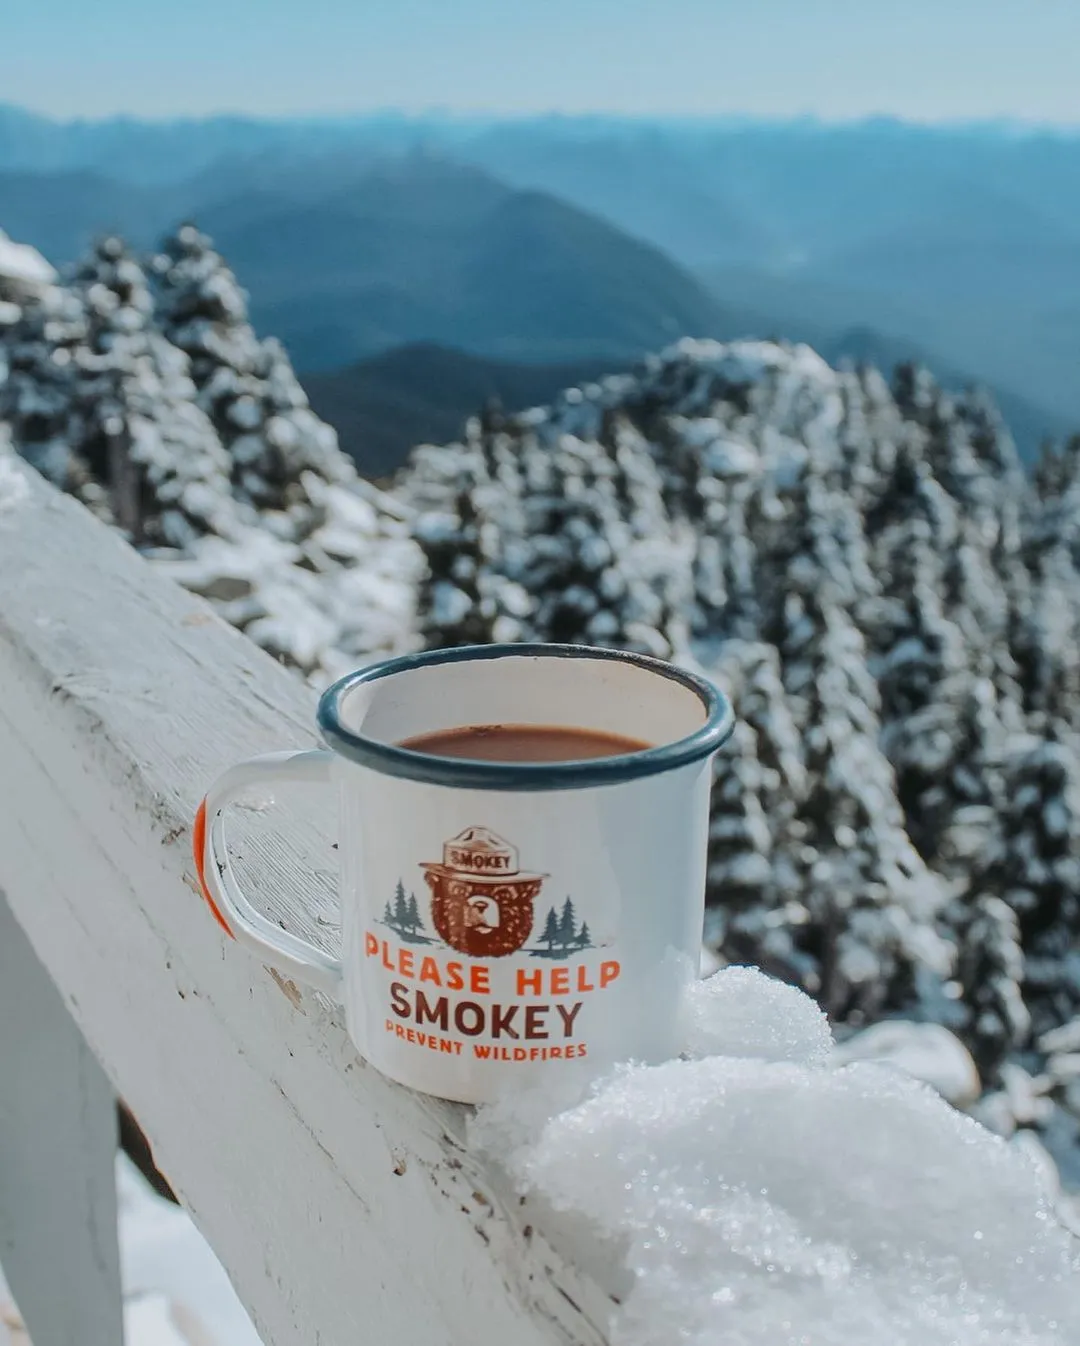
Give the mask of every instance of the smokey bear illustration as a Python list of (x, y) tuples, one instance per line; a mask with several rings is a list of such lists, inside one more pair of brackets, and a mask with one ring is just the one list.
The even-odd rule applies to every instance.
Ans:
[(523, 872), (519, 866), (517, 849), (485, 827), (469, 827), (443, 846), (443, 863), (425, 863), (421, 865), (432, 894), (432, 918), (437, 932), (449, 946), (470, 957), (504, 957), (524, 947), (534, 924), (534, 902), (547, 875)]

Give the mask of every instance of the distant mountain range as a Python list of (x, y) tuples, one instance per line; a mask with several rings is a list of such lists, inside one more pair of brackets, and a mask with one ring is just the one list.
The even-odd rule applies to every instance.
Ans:
[(298, 368), (323, 370), (412, 341), (452, 343), (482, 355), (541, 363), (586, 358), (629, 359), (686, 333), (730, 338), (744, 325), (705, 285), (656, 248), (544, 192), (512, 189), (478, 169), (418, 153), (366, 167), (345, 184), (322, 163), (268, 185), (256, 170), (254, 183), (233, 182), (230, 194), (218, 198), (222, 175), (210, 173), (192, 185), (191, 209), (181, 209), (182, 190), (170, 184), (152, 190), (80, 172), (57, 174), (0, 173), (0, 208), (9, 234), (35, 242), (49, 257), (73, 257), (102, 228), (116, 230), (145, 247), (170, 223), (191, 214), (207, 229), (251, 293), (254, 322), (284, 339)]
[(1006, 407), (1024, 448), (1080, 424), (1080, 196), (1080, 136), (994, 127), (927, 128), (879, 120), (850, 125), (660, 122), (568, 117), (513, 121), (401, 116), (275, 121), (230, 117), (171, 123), (60, 123), (0, 106), (0, 226), (61, 262), (76, 256), (96, 230), (117, 229), (144, 247), (178, 219), (192, 215), (215, 236), (252, 296), (255, 321), (285, 338), (300, 368), (325, 371), (408, 343), (432, 342), (515, 363), (629, 360), (680, 333), (807, 337), (826, 350), (872, 332), (875, 348), (924, 353), (960, 381), (985, 380)]
[(553, 365), (529, 365), (489, 360), (433, 343), (419, 343), (398, 348), (331, 373), (311, 373), (302, 380), (315, 411), (337, 429), (341, 446), (365, 476), (378, 479), (389, 476), (404, 464), (410, 449), (418, 443), (442, 443), (458, 438), (465, 420), (494, 399), (508, 412), (551, 402), (561, 390), (593, 381), (614, 370), (612, 363), (599, 360)]
[(256, 217), (246, 195), (203, 207), (199, 217), (252, 293), (255, 322), (282, 335), (300, 369), (321, 369), (417, 339), (451, 343), (484, 355), (541, 362), (589, 357), (632, 357), (687, 332), (731, 336), (738, 326), (708, 289), (659, 250), (546, 193), (512, 189), (479, 170), (420, 154), (380, 165), (343, 188), (296, 204), (279, 193), (265, 199)]

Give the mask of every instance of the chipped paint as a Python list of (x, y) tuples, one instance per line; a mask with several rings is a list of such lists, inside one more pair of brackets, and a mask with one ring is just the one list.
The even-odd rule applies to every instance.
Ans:
[(279, 973), (276, 969), (268, 967), (267, 971), (286, 997), (295, 1007), (303, 1012), (301, 1005), (302, 995), (295, 982)]

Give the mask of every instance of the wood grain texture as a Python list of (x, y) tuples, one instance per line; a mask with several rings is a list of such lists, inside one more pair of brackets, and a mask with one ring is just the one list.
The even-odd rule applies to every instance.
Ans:
[(0, 891), (0, 1263), (33, 1341), (58, 1346), (120, 1346), (123, 1331), (115, 1178), (116, 1118), (112, 1089)]
[[(189, 827), (204, 788), (227, 764), (255, 752), (312, 744), (314, 695), (196, 600), (164, 580), (116, 536), (22, 466), (30, 497), (0, 516), (0, 876), (12, 910), (90, 1045), (147, 1133), (158, 1163), (220, 1257), (268, 1346), (527, 1346), (604, 1343), (610, 1299), (580, 1268), (589, 1251), (536, 1233), (537, 1217), (469, 1154), (464, 1143), (465, 1110), (401, 1090), (362, 1063), (345, 1034), (338, 1010), (282, 981), (221, 933), (197, 895)], [(276, 809), (252, 814), (236, 845), (250, 873), (288, 869), (290, 884), (260, 882), (257, 900), (284, 926), (333, 948), (337, 937), (331, 840), (318, 817), (289, 826)]]

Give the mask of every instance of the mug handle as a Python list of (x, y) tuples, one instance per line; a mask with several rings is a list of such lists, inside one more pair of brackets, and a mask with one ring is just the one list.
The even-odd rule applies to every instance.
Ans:
[(275, 752), (255, 757), (232, 766), (216, 781), (198, 808), (193, 831), (194, 858), (203, 895), (214, 916), (227, 934), (268, 959), (273, 966), (341, 1002), (343, 973), (341, 961), (323, 952), (308, 941), (281, 929), (254, 908), (237, 882), (229, 860), (225, 832), (224, 815), (226, 807), (250, 787), (274, 782), (325, 786), (331, 784), (333, 753), (325, 750)]

